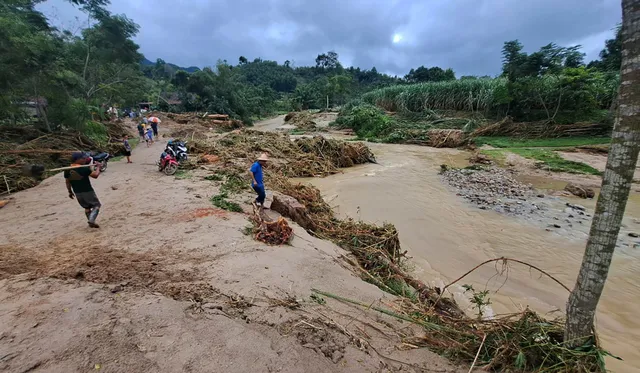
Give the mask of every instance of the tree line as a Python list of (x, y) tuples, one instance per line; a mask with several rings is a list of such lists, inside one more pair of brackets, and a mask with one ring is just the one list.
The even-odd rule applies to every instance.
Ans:
[[(52, 27), (44, 15), (34, 8), (40, 0), (9, 0), (0, 3), (0, 122), (18, 123), (27, 119), (24, 108), (27, 102), (36, 108), (40, 126), (47, 131), (55, 131), (64, 127), (82, 130), (88, 122), (113, 105), (135, 108), (139, 102), (146, 101), (160, 109), (168, 111), (203, 111), (228, 114), (249, 123), (253, 118), (266, 116), (274, 112), (339, 106), (370, 91), (390, 86), (486, 79), (491, 77), (462, 76), (458, 80), (453, 69), (434, 66), (411, 69), (403, 78), (380, 73), (374, 68), (343, 67), (335, 51), (319, 54), (315, 60), (315, 66), (296, 66), (288, 60), (283, 63), (241, 56), (233, 63), (221, 59), (212, 67), (183, 69), (159, 59), (154, 63), (147, 63), (133, 39), (140, 27), (126, 16), (111, 14), (106, 8), (110, 0), (67, 0), (79, 7), (86, 16), (86, 26), (77, 34)], [(531, 54), (523, 53), (523, 47), (517, 40), (506, 42), (503, 49), (503, 77), (508, 78), (509, 86), (495, 94), (495, 100), (504, 109), (502, 114), (514, 114), (532, 119), (551, 118), (577, 112), (592, 116), (610, 105), (619, 80), (617, 70), (620, 64), (620, 32), (615, 39), (608, 40), (599, 60), (585, 65), (579, 46), (565, 47), (550, 44)], [(578, 116), (567, 120), (581, 120)]]

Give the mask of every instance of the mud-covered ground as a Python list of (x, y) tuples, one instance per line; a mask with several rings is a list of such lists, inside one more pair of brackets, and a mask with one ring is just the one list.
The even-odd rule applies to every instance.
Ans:
[[(172, 178), (158, 172), (155, 163), (164, 146), (164, 140), (147, 148), (143, 145), (133, 150), (133, 165), (115, 161), (93, 184), (103, 205), (99, 219), (101, 229), (89, 229), (82, 208), (67, 196), (62, 175), (55, 175), (33, 188), (13, 195), (8, 205), (0, 210), (0, 371), (7, 372), (355, 372), (420, 371), (424, 368), (445, 372), (467, 371), (424, 349), (412, 349), (402, 344), (403, 338), (422, 332), (393, 318), (349, 306), (326, 297), (312, 298), (312, 287), (383, 308), (392, 303), (393, 298), (360, 279), (343, 259), (347, 253), (335, 245), (312, 237), (293, 223), (295, 238), (288, 246), (267, 246), (242, 233), (248, 222), (246, 213), (232, 213), (214, 208), (208, 199), (218, 193), (219, 184), (204, 179), (207, 170), (197, 170)], [(252, 195), (248, 192), (236, 199), (249, 212)], [(161, 130), (176, 124), (164, 120)]]

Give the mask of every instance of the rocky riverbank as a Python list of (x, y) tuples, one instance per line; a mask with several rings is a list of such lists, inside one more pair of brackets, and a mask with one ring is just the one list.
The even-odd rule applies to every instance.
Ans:
[[(571, 199), (551, 194), (546, 194), (542, 191), (535, 189), (532, 185), (520, 182), (517, 178), (517, 171), (502, 168), (494, 166), (474, 166), (466, 168), (450, 168), (443, 165), (441, 175), (443, 181), (454, 189), (456, 194), (482, 210), (491, 210), (526, 220), (543, 228), (549, 232), (553, 232), (572, 239), (583, 239), (587, 238), (592, 218), (593, 211)], [(640, 222), (624, 220), (618, 242), (618, 247), (640, 248)]]

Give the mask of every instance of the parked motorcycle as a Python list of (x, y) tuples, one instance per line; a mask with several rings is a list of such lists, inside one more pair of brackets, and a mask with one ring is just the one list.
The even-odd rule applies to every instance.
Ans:
[(88, 155), (92, 158), (92, 163), (93, 163), (99, 166), (101, 172), (103, 172), (107, 170), (108, 162), (112, 155), (106, 152), (92, 152)]
[(174, 155), (170, 152), (165, 151), (161, 155), (160, 160), (158, 163), (159, 171), (163, 172), (167, 175), (171, 175), (175, 174), (179, 166), (179, 164), (176, 159)]
[(183, 162), (188, 160), (188, 152), (187, 147), (185, 142), (173, 140), (169, 140), (166, 147), (165, 152), (172, 153), (178, 162)]

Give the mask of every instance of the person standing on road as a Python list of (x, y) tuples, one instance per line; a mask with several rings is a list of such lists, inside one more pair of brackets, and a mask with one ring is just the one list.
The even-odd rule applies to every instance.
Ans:
[(137, 127), (138, 132), (140, 137), (140, 141), (144, 141), (145, 133), (145, 126), (143, 122), (140, 122)]
[(262, 153), (256, 161), (251, 167), (249, 171), (252, 179), (252, 183), (251, 185), (254, 190), (258, 195), (254, 203), (254, 206), (260, 205), (260, 208), (264, 208), (264, 202), (266, 197), (266, 193), (263, 180), (263, 166), (265, 166), (268, 160), (268, 157), (266, 153)]
[[(88, 224), (92, 228), (99, 228), (98, 224), (95, 223), (100, 210), (101, 204), (92, 186), (89, 177), (96, 179), (100, 176), (100, 168), (95, 166), (88, 166), (64, 171), (64, 176), (67, 190), (71, 199), (75, 198), (84, 209)], [(86, 154), (81, 152), (74, 152), (72, 155), (72, 162), (71, 166), (87, 165), (90, 161), (90, 157)]]
[(125, 149), (124, 155), (125, 155), (127, 159), (127, 163), (132, 163), (131, 159), (130, 158), (132, 153), (132, 149), (130, 144), (129, 143), (128, 139), (128, 135), (125, 135), (123, 140), (123, 144)]
[(154, 116), (150, 116), (149, 115), (148, 120), (153, 131), (153, 134), (157, 139), (158, 135), (158, 124), (162, 123), (160, 122), (162, 121), (158, 118)]

